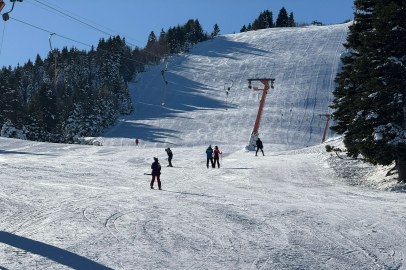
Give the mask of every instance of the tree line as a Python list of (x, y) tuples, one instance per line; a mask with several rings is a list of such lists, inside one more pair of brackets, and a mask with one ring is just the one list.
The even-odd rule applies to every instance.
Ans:
[(266, 11), (260, 13), (259, 18), (255, 19), (253, 23), (249, 23), (247, 26), (245, 25), (241, 28), (240, 32), (246, 32), (248, 31), (264, 29), (278, 27), (295, 27), (296, 25), (294, 18), (293, 12), (291, 12), (288, 16), (288, 13), (284, 7), (282, 7), (275, 22), (274, 23), (273, 17), (273, 13), (268, 10), (264, 10)]
[[(57, 48), (43, 59), (38, 55), (33, 63), (30, 59), (24, 65), (15, 67), (3, 67), (0, 71), (0, 120), (1, 136), (39, 141), (73, 143), (78, 142), (79, 138), (96, 136), (100, 134), (115, 122), (118, 116), (132, 113), (134, 109), (127, 85), (139, 72), (144, 72), (147, 65), (155, 65), (161, 62), (165, 55), (186, 52), (197, 43), (207, 39), (208, 35), (204, 33), (198, 20), (190, 20), (184, 25), (170, 28), (166, 33), (162, 30), (158, 38), (153, 31), (149, 36), (146, 46), (142, 49), (138, 47), (132, 48), (126, 44), (125, 39), (118, 36), (99, 40), (98, 46), (87, 51), (64, 47), (60, 52)], [(57, 76), (55, 81), (54, 77), (55, 67), (55, 55)]]

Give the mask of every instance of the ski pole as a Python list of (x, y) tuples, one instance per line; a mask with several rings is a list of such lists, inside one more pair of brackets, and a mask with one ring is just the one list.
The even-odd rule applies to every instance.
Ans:
[(222, 162), (222, 154), (220, 155), (222, 167), (224, 167), (224, 164)]

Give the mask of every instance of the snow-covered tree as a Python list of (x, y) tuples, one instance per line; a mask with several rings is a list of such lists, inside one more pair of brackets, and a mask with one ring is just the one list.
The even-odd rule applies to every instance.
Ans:
[(336, 121), (336, 125), (330, 128), (340, 134), (344, 134), (344, 142), (350, 157), (357, 157), (360, 153), (369, 163), (387, 165), (395, 161), (398, 168), (400, 180), (406, 180), (406, 26), (406, 2), (401, 0), (356, 0), (354, 3), (357, 10), (354, 17), (354, 24), (349, 27), (350, 34), (345, 45), (349, 53), (342, 58), (343, 68), (334, 81), (339, 85), (334, 91), (335, 99), (331, 107), (335, 110), (333, 117)]

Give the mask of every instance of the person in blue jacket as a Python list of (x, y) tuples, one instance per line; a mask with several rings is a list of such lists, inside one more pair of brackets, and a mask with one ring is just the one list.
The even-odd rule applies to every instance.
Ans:
[(161, 183), (160, 178), (161, 170), (161, 166), (158, 161), (158, 158), (154, 157), (154, 161), (151, 166), (152, 172), (152, 180), (150, 185), (152, 190), (154, 185), (155, 178), (157, 178), (158, 186), (159, 190), (161, 190)]
[(210, 144), (206, 151), (207, 157), (207, 168), (209, 168), (209, 159), (211, 162), (212, 168), (216, 167), (215, 166), (213, 160), (213, 148), (212, 150), (211, 146)]

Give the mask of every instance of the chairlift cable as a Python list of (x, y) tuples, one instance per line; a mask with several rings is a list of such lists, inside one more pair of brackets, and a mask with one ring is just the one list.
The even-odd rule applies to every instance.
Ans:
[[(48, 33), (50, 34), (54, 33), (52, 32), (50, 31), (25, 22), (11, 17), (9, 18), (19, 22), (35, 28)], [(76, 40), (69, 38), (55, 33), (53, 34), (55, 35), (71, 41), (84, 45), (89, 47), (93, 47), (93, 46)], [(124, 56), (121, 56), (122, 58), (135, 62), (142, 64), (147, 65), (147, 63), (129, 58)], [(105, 52), (106, 53), (111, 54), (113, 53), (106, 50), (100, 49), (96, 49), (99, 51)]]
[(1, 58), (2, 49), (4, 38), (5, 30), (6, 22), (4, 22), (4, 26), (3, 31), (1, 44), (0, 51), (0, 56)]
[[(33, 0), (45, 6), (62, 14), (76, 21), (85, 25), (86, 26), (98, 31), (107, 35), (111, 37), (113, 37), (115, 36), (102, 30), (87, 23), (82, 21), (59, 10), (41, 2), (37, 0)], [(146, 52), (150, 54), (159, 58), (161, 57), (159, 56), (158, 56), (146, 50), (143, 50)], [(125, 43), (130, 45), (134, 47), (138, 47), (137, 46), (129, 42), (125, 41)], [(123, 37), (125, 37), (124, 34)], [(113, 31), (115, 30), (110, 30)]]
[(69, 15), (52, 7), (37, 0), (33, 0), (45, 6), (62, 14), (83, 24), (87, 26), (103, 33), (109, 36), (113, 36), (108, 33), (91, 25), (77, 19), (72, 16)]
[[(142, 44), (146, 44), (146, 43), (133, 38), (127, 36), (121, 33), (109, 28), (92, 21), (76, 14), (58, 6), (47, 1), (43, 0), (42, 1), (47, 3), (49, 3), (48, 4), (56, 7), (69, 13), (85, 20), (101, 27), (111, 31), (115, 32), (120, 35), (129, 39), (131, 39)], [(39, 2), (40, 1), (34, 0), (35, 1)], [(133, 44), (129, 43), (130, 44), (134, 46)]]

